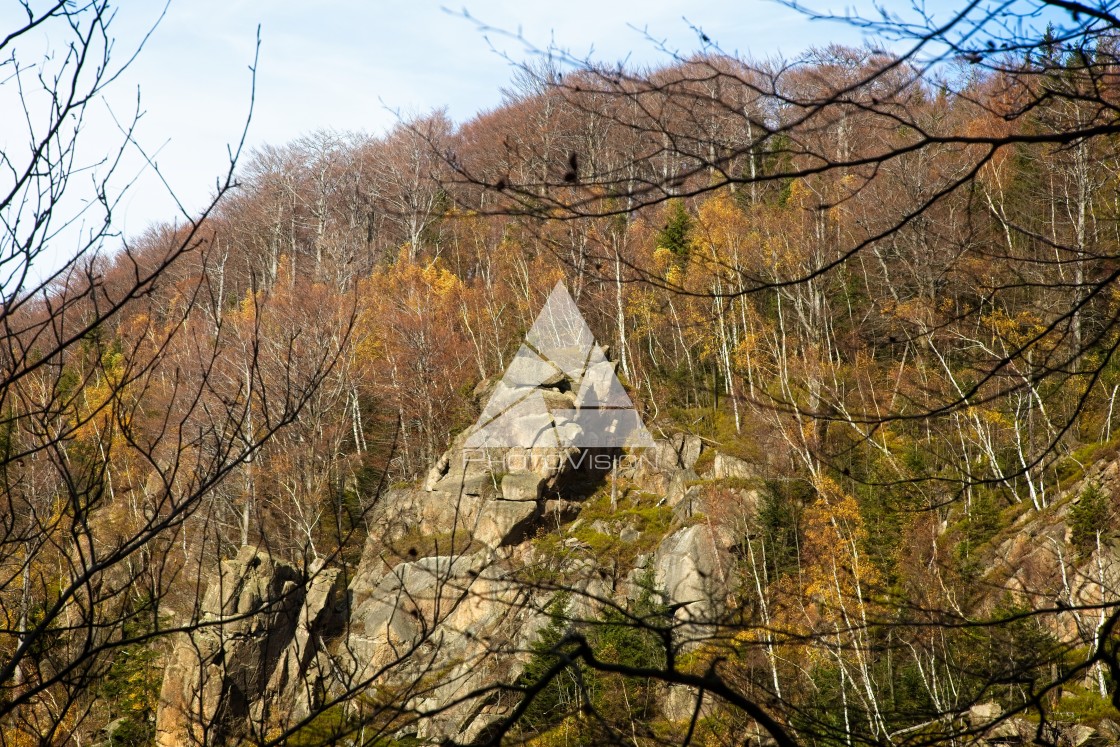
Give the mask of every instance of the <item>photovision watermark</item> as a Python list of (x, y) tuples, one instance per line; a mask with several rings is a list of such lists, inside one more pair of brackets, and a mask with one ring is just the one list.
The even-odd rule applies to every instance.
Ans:
[(562, 453), (541, 453), (537, 450), (533, 453), (522, 450), (509, 450), (496, 455), (492, 449), (482, 448), (468, 448), (461, 451), (463, 466), (484, 465), (490, 473), (514, 473), (539, 471), (545, 467), (549, 472), (578, 471), (608, 472), (613, 469), (634, 469), (643, 466), (653, 469), (657, 466), (645, 450), (633, 452), (605, 451), (594, 451), (583, 449), (573, 450)]
[[(655, 444), (617, 375), (614, 363), (608, 360), (564, 284), (557, 283), (501, 380), (497, 383), (464, 445), (464, 455), (475, 450), (511, 449), (510, 458), (528, 460), (550, 456), (593, 461), (579, 466), (596, 470), (601, 460), (607, 467), (618, 464), (620, 449), (644, 449)], [(521, 471), (511, 466), (505, 471)]]

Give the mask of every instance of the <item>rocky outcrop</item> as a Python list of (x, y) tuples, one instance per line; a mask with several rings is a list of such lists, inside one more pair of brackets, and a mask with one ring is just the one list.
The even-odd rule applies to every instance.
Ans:
[(317, 707), (327, 673), (325, 644), (341, 633), (345, 616), (345, 601), (338, 569), (310, 568), (306, 573), (255, 548), (245, 546), (234, 559), (223, 561), (202, 602), (199, 627), (176, 642), (164, 677), (156, 726), (158, 744), (164, 747), (198, 743), (217, 744), (271, 732), (303, 718)]
[(622, 472), (624, 476), (632, 480), (646, 490), (660, 494), (666, 494), (675, 478), (684, 473), (690, 473), (695, 476), (693, 470), (704, 449), (703, 441), (697, 436), (684, 434), (676, 434), (668, 439), (656, 441), (653, 447), (643, 452), (633, 468)]
[(548, 511), (547, 501), (558, 497), (557, 487), (570, 473), (584, 470), (585, 466), (572, 459), (581, 450), (573, 448), (470, 448), (464, 445), (473, 432), (461, 433), (428, 473), (421, 487), (394, 488), (386, 495), (375, 512), (374, 523), (384, 529), (383, 538), (391, 544), (415, 535), (431, 536), (457, 534), (471, 537), (490, 549), (521, 543), (540, 524)]
[[(702, 485), (713, 473), (740, 478), (747, 469), (717, 455), (701, 478), (695, 469), (705, 448), (698, 437), (680, 435), (658, 442), (647, 453), (615, 470), (614, 478), (658, 496), (674, 508), (677, 522), (666, 536), (649, 536), (633, 520), (597, 519), (580, 530), (627, 545), (647, 543), (635, 569), (603, 566), (576, 535), (584, 500), (605, 488), (609, 467), (580, 449), (468, 449), (464, 444), (470, 433), (459, 436), (418, 486), (397, 486), (385, 493), (373, 514), (371, 531), (359, 564), (345, 589), (339, 569), (299, 569), (250, 547), (221, 564), (202, 605), (202, 628), (178, 641), (167, 669), (158, 720), (160, 746), (186, 745), (200, 739), (217, 744), (274, 735), (313, 712), (326, 698), (361, 692), (368, 703), (385, 697), (412, 716), (392, 729), (428, 740), (470, 741), (516, 705), (516, 697), (486, 689), (516, 679), (540, 630), (547, 622), (552, 591), (526, 580), (526, 570), (541, 567), (561, 575), (573, 593), (568, 613), (573, 620), (595, 619), (603, 602), (635, 595), (639, 578), (652, 578), (674, 610), (682, 645), (688, 647), (708, 636), (730, 586), (730, 541), (709, 523), (689, 523), (694, 513), (705, 511)], [(546, 533), (560, 533), (561, 555), (541, 558), (532, 540)], [(694, 695), (679, 688), (666, 694), (669, 711), (687, 713)], [(556, 388), (549, 396), (565, 396), (563, 380), (545, 384)]]
[(416, 725), (420, 737), (440, 738), (476, 733), (509, 709), (511, 703), (482, 697), (471, 699), (468, 695), (496, 682), (510, 681), (521, 668), (519, 653), (525, 651), (542, 619), (529, 589), (508, 574), (509, 566), (486, 549), (468, 555), (431, 557), (401, 564), (379, 578), (355, 576), (350, 588), (373, 587), (352, 613), (345, 656), (339, 659), (351, 682), (409, 683), (407, 700), (399, 704), (420, 713), (434, 714)]
[(718, 545), (717, 538), (707, 526), (696, 524), (679, 530), (666, 537), (658, 547), (652, 561), (655, 586), (662, 591), (677, 622), (677, 639), (682, 648), (687, 649), (708, 638), (714, 633), (713, 627), (721, 618), (730, 581), (729, 575), (730, 559)]
[[(1019, 745), (1046, 744), (1061, 747), (1081, 747), (1091, 742), (1097, 744), (1114, 744), (1115, 740), (1097, 730), (1084, 725), (1069, 723), (1046, 723), (1042, 725), (1019, 717), (1005, 716), (1002, 707), (993, 700), (973, 705), (965, 715), (965, 725), (980, 734), (979, 745)], [(1107, 720), (1104, 721), (1102, 731), (1107, 730)]]
[(715, 479), (727, 479), (748, 480), (759, 476), (754, 466), (742, 459), (729, 455), (717, 452), (713, 460), (711, 471), (711, 477)]
[[(749, 536), (762, 499), (761, 477), (750, 462), (710, 449), (698, 437), (681, 435), (659, 441), (639, 458), (625, 461), (609, 477), (628, 486), (610, 497), (623, 509), (632, 495), (661, 517), (656, 533), (635, 516), (603, 515), (608, 474), (578, 450), (466, 449), (464, 433), (438, 461), (420, 486), (389, 489), (377, 507), (364, 553), (346, 588), (340, 570), (318, 567), (299, 569), (250, 547), (221, 564), (201, 605), (201, 628), (177, 642), (167, 667), (156, 726), (161, 747), (199, 743), (225, 744), (277, 734), (314, 711), (328, 697), (360, 693), (364, 703), (390, 702), (409, 716), (388, 730), (433, 742), (469, 743), (515, 707), (518, 698), (491, 686), (516, 680), (547, 617), (554, 581), (572, 593), (566, 615), (575, 624), (598, 617), (603, 604), (637, 600), (650, 581), (674, 614), (674, 641), (681, 651), (695, 650), (718, 630), (739, 581), (734, 575), (743, 537)], [(1105, 532), (1100, 549), (1071, 547), (1070, 512), (1085, 484), (1099, 485), (1110, 494), (1120, 493), (1120, 466), (1100, 465), (1044, 511), (1029, 511), (983, 547), (983, 590), (966, 604), (981, 613), (1007, 601), (1037, 606), (1098, 604), (1105, 590), (1120, 588), (1120, 546)], [(1025, 743), (1033, 739), (1032, 724), (996, 713), (994, 703), (978, 705), (962, 718), (974, 720), (978, 743)], [(700, 702), (703, 714), (712, 704), (685, 686), (665, 687), (658, 709), (666, 720), (688, 721)], [(1100, 617), (1071, 611), (1042, 618), (1061, 641), (1089, 642)], [(1053, 735), (1059, 744), (1075, 747), (1113, 740), (1104, 721), (1096, 731), (1067, 724)], [(588, 516), (585, 501), (594, 494), (600, 502), (597, 514)]]
[[(1102, 527), (1100, 550), (1094, 544), (1078, 549), (1073, 544), (1071, 514), (1089, 485), (1111, 496), (1120, 495), (1120, 462), (1111, 461), (1091, 466), (1085, 476), (1062, 495), (1052, 497), (1052, 504), (1042, 511), (1023, 511), (1013, 525), (995, 537), (985, 554), (985, 586), (992, 590), (978, 601), (978, 609), (987, 612), (1008, 601), (1032, 608), (1068, 608), (1066, 612), (1042, 615), (1038, 618), (1059, 640), (1089, 644), (1093, 639), (1101, 615), (1091, 607), (1114, 598), (1120, 588), (1120, 542), (1111, 527)], [(1090, 610), (1075, 610), (1086, 606)]]
[(484, 544), (492, 548), (515, 544), (526, 538), (540, 517), (542, 509), (535, 502), (500, 500), (496, 500), (486, 504), (479, 513), (474, 529), (474, 537)]

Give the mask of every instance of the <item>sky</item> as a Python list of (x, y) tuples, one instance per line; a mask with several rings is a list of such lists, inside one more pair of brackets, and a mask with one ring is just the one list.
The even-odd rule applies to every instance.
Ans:
[[(285, 143), (316, 129), (380, 133), (391, 127), (399, 114), (421, 114), (444, 106), (456, 123), (498, 105), (513, 72), (512, 65), (553, 44), (578, 57), (652, 65), (669, 60), (660, 46), (686, 53), (699, 48), (696, 25), (725, 51), (758, 57), (795, 56), (810, 46), (837, 42), (860, 45), (861, 32), (845, 24), (810, 21), (790, 8), (768, 0), (567, 0), (561, 3), (466, 0), (466, 6), (431, 0), (171, 0), (165, 11), (162, 0), (134, 0), (118, 8), (112, 27), (120, 60), (151, 30), (151, 36), (135, 61), (91, 111), (83, 141), (86, 157), (93, 160), (119, 146), (122, 134), (114, 121), (127, 121), (139, 102), (141, 117), (135, 138), (162, 174), (162, 181), (133, 149), (116, 180), (123, 197), (113, 223), (123, 236), (136, 235), (153, 223), (174, 221), (177, 207), (169, 189), (188, 212), (199, 210), (214, 191), (215, 180), (228, 166), (228, 148), (239, 141), (249, 108), (252, 64), (259, 31), (255, 102), (246, 140), (249, 147)], [(0, 96), (0, 148), (20, 143), (12, 133), (11, 105)], [(16, 52), (31, 60), (58, 47), (45, 37), (31, 40)], [(820, 0), (813, 7), (841, 13), (848, 9), (870, 10), (870, 2)], [(16, 2), (1, 0), (0, 32), (19, 21)]]

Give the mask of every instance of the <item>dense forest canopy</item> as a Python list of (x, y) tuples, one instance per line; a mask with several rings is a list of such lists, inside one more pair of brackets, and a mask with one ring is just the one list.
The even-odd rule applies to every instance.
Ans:
[[(249, 544), (299, 568), (357, 570), (387, 488), (421, 480), (472, 423), (554, 285), (564, 281), (655, 437), (697, 436), (708, 451), (752, 465), (753, 472), (702, 485), (704, 508), (687, 520), (725, 538), (744, 582), (727, 592), (717, 642), (678, 652), (670, 641), (673, 616), (649, 589), (629, 608), (605, 606), (590, 632), (573, 631), (568, 577), (525, 574), (523, 581), (548, 597), (543, 628), (511, 690), (526, 700), (491, 738), (564, 743), (740, 743), (748, 732), (800, 744), (965, 744), (982, 732), (960, 716), (986, 700), (1039, 726), (1071, 710), (1082, 723), (1118, 719), (1117, 596), (1104, 568), (1120, 509), (1112, 484), (1085, 482), (1117, 455), (1120, 325), (1120, 22), (1111, 3), (966, 4), (948, 26), (866, 22), (867, 28), (936, 55), (833, 46), (766, 63), (707, 49), (648, 71), (537, 59), (524, 66), (498, 108), (457, 124), (440, 111), (403, 120), (387, 134), (319, 132), (240, 155), (211, 208), (189, 224), (157, 226), (107, 255), (113, 202), (99, 195), (106, 221), (85, 251), (40, 285), (31, 270), (52, 239), (51, 205), (69, 185), (68, 154), (82, 130), (71, 123), (111, 80), (109, 8), (99, 0), (78, 8), (62, 3), (27, 24), (59, 24), (71, 34), (73, 78), (40, 81), (56, 93), (40, 148), (2, 156), (0, 259), (4, 299), (0, 378), (0, 744), (85, 743), (114, 722), (113, 744), (149, 744), (171, 635), (209, 625), (201, 604), (211, 571)], [(386, 745), (417, 713), (364, 681), (333, 697), (339, 708), (249, 741), (315, 740)], [(1059, 587), (987, 575), (992, 549), (1019, 528), (1063, 520)], [(664, 682), (711, 692), (714, 703), (674, 726), (658, 697)], [(642, 532), (669, 531), (678, 519), (636, 491), (631, 513)], [(624, 578), (640, 553), (591, 544), (597, 563)], [(542, 530), (530, 557), (540, 560), (563, 544)], [(1035, 34), (1015, 15), (1055, 20)], [(604, 521), (620, 509), (614, 483)], [(749, 487), (755, 508), (735, 502)]]

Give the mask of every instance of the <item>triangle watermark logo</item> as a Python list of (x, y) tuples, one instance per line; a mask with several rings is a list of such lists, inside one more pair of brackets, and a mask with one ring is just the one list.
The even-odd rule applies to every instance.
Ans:
[(563, 283), (557, 283), (517, 353), (491, 395), (464, 446), (472, 448), (652, 447), (654, 442), (617, 376), (614, 364), (609, 361)]

